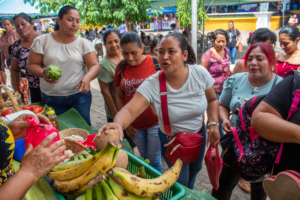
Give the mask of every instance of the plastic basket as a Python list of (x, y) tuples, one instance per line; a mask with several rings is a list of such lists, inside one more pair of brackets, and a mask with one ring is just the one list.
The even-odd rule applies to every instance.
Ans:
[[(155, 178), (163, 174), (142, 160), (136, 157), (136, 156), (129, 152), (124, 149), (121, 150), (123, 150), (128, 154), (128, 158), (129, 160), (127, 168), (127, 170), (133, 174), (136, 174), (141, 166), (144, 166), (147, 176), (148, 180), (149, 179)], [(173, 200), (179, 200), (183, 198), (185, 196), (186, 192), (184, 188), (179, 184), (177, 182), (159, 198), (162, 200), (168, 200), (166, 199)], [(53, 192), (58, 200), (66, 200), (65, 196), (63, 194), (59, 193), (50, 186)], [(48, 178), (46, 175), (45, 178), (49, 184)]]

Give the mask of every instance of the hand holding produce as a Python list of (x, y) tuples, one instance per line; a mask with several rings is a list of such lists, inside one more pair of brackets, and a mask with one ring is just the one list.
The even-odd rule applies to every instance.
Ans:
[(28, 146), (26, 152), (25, 152), (21, 161), (20, 170), (24, 171), (29, 175), (35, 176), (36, 180), (46, 175), (54, 166), (68, 158), (68, 155), (62, 155), (62, 153), (65, 149), (64, 142), (63, 140), (60, 140), (48, 146), (51, 141), (57, 136), (57, 133), (53, 133), (48, 136), (35, 148), (30, 144)]
[(117, 140), (122, 141), (124, 136), (123, 133), (122, 127), (120, 125), (113, 123), (109, 123), (105, 125), (100, 128), (95, 138), (96, 141), (101, 135), (110, 134), (108, 133), (112, 130), (114, 130), (114, 131), (119, 133), (119, 139)]
[(50, 83), (56, 83), (59, 81), (57, 80), (52, 80), (46, 77), (46, 71), (45, 73), (46, 69), (43, 69), (42, 76), (42, 78), (46, 81)]
[(46, 78), (53, 80), (51, 81), (55, 81), (57, 80), (61, 77), (62, 73), (61, 69), (56, 65), (52, 65), (54, 64), (50, 65), (46, 68), (45, 72)]
[(27, 114), (22, 114), (14, 120), (8, 124), (8, 126), (12, 132), (15, 140), (18, 140), (25, 137), (27, 128), (30, 127), (30, 124), (25, 120), (30, 117), (35, 119), (40, 123), (49, 125), (50, 123), (49, 119), (46, 117), (42, 115), (38, 114), (39, 115)]

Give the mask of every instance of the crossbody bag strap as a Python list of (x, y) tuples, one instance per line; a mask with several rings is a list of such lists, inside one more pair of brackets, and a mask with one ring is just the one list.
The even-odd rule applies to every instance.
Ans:
[(153, 59), (154, 66), (156, 70), (156, 71), (160, 71), (161, 69), (160, 70), (160, 65), (158, 63), (156, 56), (152, 56), (152, 61)]
[(169, 137), (171, 133), (171, 128), (169, 119), (168, 110), (167, 93), (167, 89), (165, 75), (163, 71), (160, 71), (159, 74), (159, 80), (160, 90), (161, 108), (162, 114), (164, 126), (165, 132)]

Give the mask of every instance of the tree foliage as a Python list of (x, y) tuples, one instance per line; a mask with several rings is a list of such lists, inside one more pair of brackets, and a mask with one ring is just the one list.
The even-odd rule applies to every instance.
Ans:
[[(179, 26), (183, 26), (186, 29), (191, 25), (192, 21), (192, 11), (191, 0), (178, 0), (177, 7), (178, 24)], [(197, 24), (198, 29), (202, 28), (202, 22), (203, 18), (208, 20), (209, 19), (206, 13), (205, 7), (204, 9), (203, 6), (203, 0), (197, 0), (198, 2), (198, 9), (197, 13), (198, 19), (198, 26)]]
[(108, 23), (115, 25), (119, 25), (124, 22), (128, 24), (131, 22), (135, 23), (139, 23), (144, 22), (149, 20), (150, 16), (146, 13), (147, 9), (151, 8), (150, 4), (150, 0), (24, 0), (25, 3), (28, 2), (33, 6), (37, 2), (42, 14), (46, 14), (52, 11), (58, 12), (61, 7), (65, 5), (73, 5), (79, 10), (81, 18), (85, 24), (94, 25), (102, 25)]

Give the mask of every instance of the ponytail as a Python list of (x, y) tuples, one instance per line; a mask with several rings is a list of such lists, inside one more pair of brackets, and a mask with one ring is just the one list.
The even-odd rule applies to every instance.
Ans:
[(56, 22), (54, 27), (54, 31), (58, 31), (59, 29), (59, 25), (57, 21)]
[(118, 67), (118, 74), (121, 78), (121, 76), (124, 71), (127, 64), (126, 60), (124, 59), (122, 59), (119, 64)]
[(191, 45), (187, 42), (187, 46), (188, 56), (187, 60), (183, 63), (185, 64), (189, 64), (192, 65), (196, 64), (196, 58), (195, 54)]

